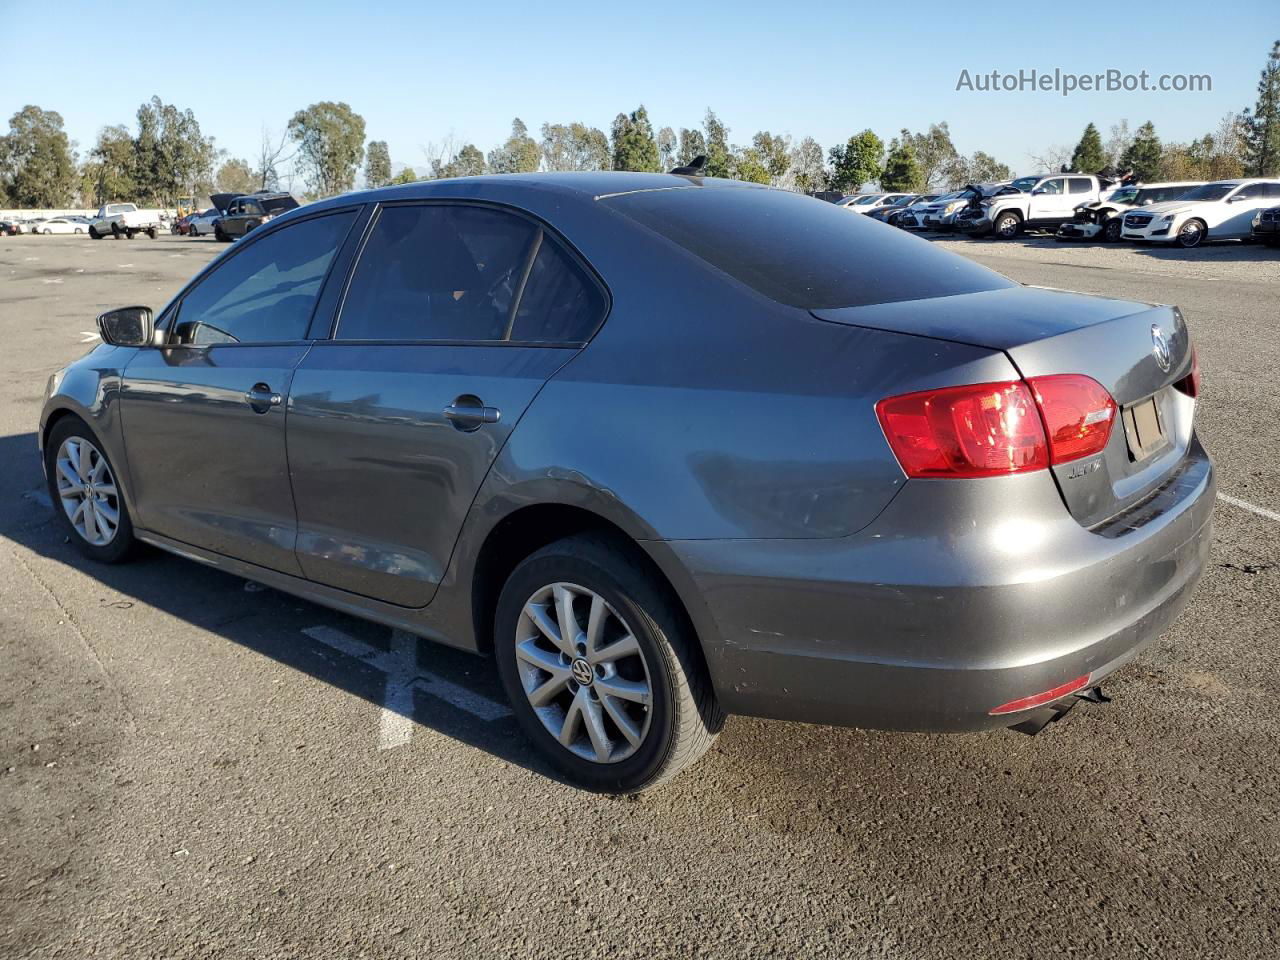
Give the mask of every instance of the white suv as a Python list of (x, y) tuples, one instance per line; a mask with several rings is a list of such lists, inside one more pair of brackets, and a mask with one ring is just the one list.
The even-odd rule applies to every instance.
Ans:
[(1123, 239), (1159, 242), (1175, 242), (1185, 248), (1196, 247), (1206, 240), (1243, 239), (1251, 235), (1253, 217), (1262, 209), (1274, 206), (1280, 201), (1280, 180), (1260, 179), (1240, 179), (1211, 182), (1192, 190), (1177, 200), (1158, 204), (1124, 214), (1122, 235)]
[(978, 209), (965, 210), (955, 219), (958, 228), (972, 235), (990, 234), (1005, 239), (1015, 237), (1026, 227), (1055, 228), (1072, 219), (1077, 205), (1100, 199), (1102, 192), (1111, 185), (1093, 175), (1075, 174), (1053, 174), (1018, 178), (1008, 188), (982, 200)]

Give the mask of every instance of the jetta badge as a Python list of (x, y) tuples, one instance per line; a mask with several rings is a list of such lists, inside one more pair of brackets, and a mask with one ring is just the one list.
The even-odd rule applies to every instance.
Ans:
[(1152, 323), (1151, 334), (1153, 345), (1152, 349), (1153, 355), (1158, 365), (1163, 372), (1168, 373), (1171, 367), (1171, 351), (1166, 337), (1158, 325)]

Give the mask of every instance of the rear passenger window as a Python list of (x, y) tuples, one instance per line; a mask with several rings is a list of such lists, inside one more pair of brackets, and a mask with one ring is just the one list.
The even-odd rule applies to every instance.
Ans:
[(582, 268), (563, 251), (560, 246), (544, 234), (521, 299), (511, 334), (511, 340), (546, 342), (583, 342), (590, 337), (603, 316), (605, 304), (603, 296), (596, 284), (586, 276)]
[(1083, 178), (1071, 178), (1069, 181), (1070, 189), (1070, 193), (1086, 193), (1091, 191), (1092, 187), (1092, 183), (1089, 179)]
[(336, 335), (338, 340), (406, 340), (488, 342), (507, 341), (560, 342), (585, 340), (600, 318), (603, 298), (577, 265), (535, 224), (511, 213), (478, 206), (429, 204), (383, 208), (365, 245), (344, 300)]

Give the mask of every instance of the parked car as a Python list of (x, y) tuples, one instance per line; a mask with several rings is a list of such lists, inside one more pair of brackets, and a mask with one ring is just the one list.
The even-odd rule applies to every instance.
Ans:
[(45, 235), (60, 234), (84, 234), (87, 228), (85, 224), (65, 217), (56, 217), (39, 222), (31, 232)]
[[(226, 210), (226, 214), (215, 223), (215, 236), (221, 241), (228, 241), (241, 237), (270, 220), (300, 206), (297, 201), (290, 193), (261, 192), (255, 194), (225, 199), (229, 196), (220, 194), (211, 197), (215, 204)], [(226, 199), (225, 207), (221, 201)]]
[(861, 194), (852, 196), (850, 203), (840, 202), (850, 211), (863, 214), (869, 213), (882, 207), (895, 205), (908, 198), (910, 194), (896, 193), (885, 193), (883, 194)]
[(904, 730), (1032, 729), (1059, 715), (1164, 631), (1186, 603), (1206, 561), (1215, 496), (1214, 470), (1193, 428), (1199, 379), (1190, 333), (1178, 309), (1023, 286), (921, 239), (787, 191), (730, 181), (654, 174), (517, 174), (433, 181), (330, 198), (271, 220), (212, 262), (159, 311), (126, 306), (98, 318), (104, 344), (50, 378), (37, 432), (57, 523), (86, 558), (119, 562), (139, 540), (285, 591), (493, 658), (520, 725), (569, 780), (597, 791), (641, 791), (674, 775), (708, 749), (727, 713)]
[(102, 205), (88, 227), (89, 236), (95, 239), (100, 239), (108, 235), (117, 239), (124, 237), (131, 240), (140, 233), (144, 233), (154, 240), (162, 226), (158, 216), (150, 212), (140, 211), (134, 203), (111, 203)]
[(14, 236), (22, 232), (20, 224), (15, 221), (0, 221), (0, 235)]
[(1280, 200), (1280, 180), (1258, 179), (1238, 179), (1210, 182), (1190, 191), (1177, 200), (1158, 204), (1124, 214), (1122, 235), (1124, 239), (1178, 244), (1185, 248), (1195, 247), (1207, 240), (1242, 239), (1250, 237), (1255, 214)]
[(210, 208), (202, 212), (190, 215), (187, 219), (186, 231), (189, 236), (196, 237), (203, 235), (213, 235), (215, 231), (215, 225), (223, 215), (218, 208)]
[(1255, 216), (1251, 230), (1254, 239), (1271, 246), (1280, 245), (1280, 206), (1275, 206), (1261, 211)]
[(1098, 200), (1110, 181), (1102, 182), (1097, 176), (1078, 174), (1054, 174), (1015, 179), (1010, 186), (982, 199), (957, 215), (956, 225), (970, 235), (991, 235), (1004, 239), (1015, 237), (1028, 227), (1057, 229), (1061, 224), (1071, 219), (1078, 204)]
[(990, 184), (970, 185), (961, 190), (945, 195), (926, 207), (920, 216), (919, 221), (922, 229), (949, 232), (955, 229), (955, 217), (971, 205), (975, 204), (983, 198), (1008, 185), (1011, 181), (1004, 181)]
[(879, 221), (893, 225), (898, 225), (898, 218), (905, 214), (910, 205), (917, 201), (922, 195), (918, 194), (903, 194), (892, 203), (877, 207), (871, 210), (867, 215)]
[(1183, 181), (1124, 186), (1110, 192), (1104, 198), (1079, 205), (1071, 221), (1060, 226), (1056, 235), (1058, 239), (1099, 239), (1109, 242), (1121, 240), (1123, 214), (1131, 210), (1179, 198), (1192, 189), (1202, 185), (1204, 181)]
[(914, 197), (909, 202), (890, 212), (885, 218), (885, 222), (903, 229), (918, 229), (922, 227), (921, 218), (925, 209), (940, 198), (940, 194), (922, 194)]

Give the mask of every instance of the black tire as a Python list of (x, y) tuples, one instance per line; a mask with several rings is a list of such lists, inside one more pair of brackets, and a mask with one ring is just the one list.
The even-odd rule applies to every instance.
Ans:
[(155, 240), (157, 237), (157, 232), (155, 228), (149, 228), (146, 232), (149, 239)]
[(101, 234), (96, 230), (94, 226), (90, 225), (88, 232), (91, 239), (97, 240), (102, 239)]
[(78, 227), (74, 229), (74, 233), (78, 235), (82, 235), (85, 231), (81, 228)]
[(214, 236), (216, 241), (221, 242), (229, 242), (230, 238), (222, 229), (220, 224), (215, 222), (214, 227)]
[(111, 226), (111, 232), (114, 240), (119, 240), (121, 235), (121, 231), (118, 223), (113, 222)]
[[(637, 548), (627, 542), (596, 534), (583, 534), (557, 541), (527, 557), (512, 572), (499, 597), (495, 619), (495, 652), (499, 675), (522, 729), (542, 754), (570, 783), (595, 792), (631, 794), (661, 785), (695, 762), (711, 745), (725, 721), (698, 653), (696, 637), (670, 591), (651, 574)], [(537, 715), (524, 689), (516, 659), (517, 631), (526, 602), (542, 589), (557, 583), (571, 583), (598, 594), (615, 611), (637, 641), (652, 690), (647, 732), (632, 754), (613, 763), (585, 759), (561, 745)]]
[[(1193, 218), (1181, 226), (1175, 240), (1180, 247), (1187, 249), (1198, 247), (1203, 242), (1207, 235), (1207, 229), (1205, 223), (1197, 218)], [(1197, 226), (1195, 230), (1190, 229), (1193, 225)]]
[(135, 238), (137, 231), (131, 229), (127, 229), (124, 231), (128, 240), (132, 241)]
[(1102, 239), (1106, 242), (1119, 242), (1122, 238), (1122, 221), (1118, 216), (1105, 222), (1102, 233)]
[(1023, 221), (1020, 215), (1012, 211), (1007, 211), (998, 216), (992, 225), (992, 236), (1002, 239), (1012, 239), (1021, 233)]
[[(49, 433), (44, 450), (47, 487), (57, 522), (71, 543), (87, 558), (99, 563), (118, 563), (127, 560), (133, 553), (137, 546), (127, 505), (124, 497), (119, 474), (101, 442), (90, 428), (78, 417), (71, 416), (60, 420)], [(63, 443), (72, 437), (86, 440), (94, 446), (106, 460), (118, 493), (112, 498), (119, 518), (114, 537), (104, 545), (92, 545), (72, 524), (62, 505), (62, 501), (57, 484), (57, 454)]]

